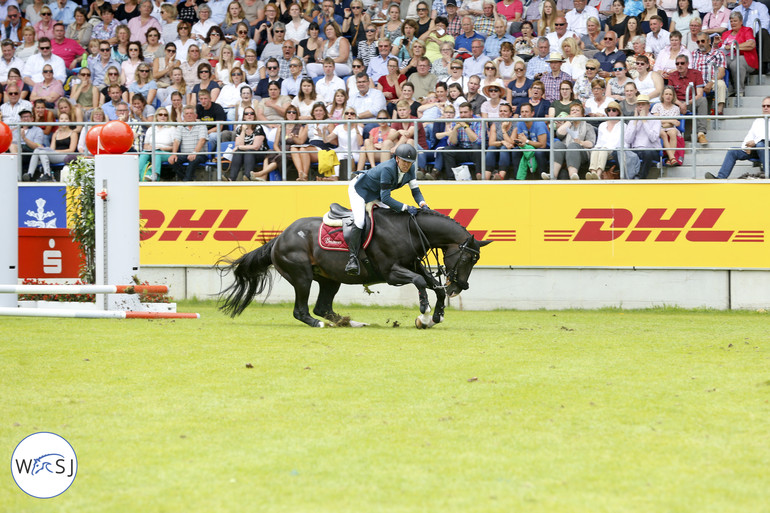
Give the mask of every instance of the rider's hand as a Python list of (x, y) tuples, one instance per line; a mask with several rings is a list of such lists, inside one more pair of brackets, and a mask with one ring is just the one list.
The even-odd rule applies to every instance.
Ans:
[(407, 207), (407, 211), (411, 216), (415, 216), (419, 211), (419, 209), (418, 208), (411, 205), (408, 205)]
[(420, 206), (421, 209), (426, 210), (430, 210), (430, 209), (427, 204), (423, 202)]

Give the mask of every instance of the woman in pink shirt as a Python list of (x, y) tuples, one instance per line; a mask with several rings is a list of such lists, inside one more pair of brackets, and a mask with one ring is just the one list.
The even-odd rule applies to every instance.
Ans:
[(518, 22), (522, 20), (523, 12), (523, 3), (519, 0), (502, 0), (496, 4), (496, 10), (498, 14), (506, 18), (508, 25), (512, 22)]
[(42, 37), (47, 37), (52, 40), (54, 39), (53, 29), (54, 27), (54, 22), (52, 16), (52, 12), (49, 7), (45, 7), (40, 11), (41, 20), (35, 24), (36, 39), (40, 39)]

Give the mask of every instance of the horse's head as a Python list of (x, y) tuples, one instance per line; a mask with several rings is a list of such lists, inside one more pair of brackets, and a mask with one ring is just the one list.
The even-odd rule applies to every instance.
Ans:
[(472, 236), (456, 247), (451, 246), (445, 251), (444, 262), (446, 269), (447, 280), (445, 288), (446, 292), (449, 297), (454, 297), (458, 295), (463, 291), (469, 289), (468, 279), (473, 267), (480, 258), (480, 249), (493, 241), (478, 241)]

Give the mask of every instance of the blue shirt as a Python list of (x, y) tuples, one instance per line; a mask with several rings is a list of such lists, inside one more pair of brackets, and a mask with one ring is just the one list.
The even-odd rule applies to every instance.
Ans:
[(470, 53), (473, 40), (478, 39), (484, 42), (486, 38), (481, 34), (474, 31), (473, 35), (469, 37), (465, 36), (464, 33), (459, 34), (455, 39), (455, 50), (459, 50), (463, 48), (469, 53)]
[(602, 71), (612, 72), (614, 64), (619, 61), (625, 62), (627, 57), (626, 53), (620, 50), (616, 50), (616, 51), (607, 55), (604, 51), (600, 51), (594, 54), (593, 58), (599, 61)]
[(548, 130), (547, 126), (545, 122), (536, 121), (532, 122), (532, 127), (528, 129), (524, 121), (519, 121), (517, 124), (517, 132), (520, 134), (524, 134), (527, 139), (532, 140), (538, 140), (538, 136), (542, 134), (546, 134), (546, 148), (550, 147), (549, 146), (548, 137)]
[(503, 42), (509, 42), (513, 45), (515, 41), (515, 38), (508, 34), (505, 34), (502, 38), (497, 36), (498, 35), (494, 33), (486, 38), (484, 46), (484, 53), (492, 59), (494, 59), (500, 56), (500, 48)]
[(48, 4), (51, 11), (53, 20), (62, 22), (66, 26), (75, 22), (74, 14), (75, 10), (78, 6), (76, 3), (70, 0), (66, 2), (63, 8), (59, 8), (58, 2), (54, 1)]
[(398, 211), (406, 210), (406, 205), (391, 197), (391, 191), (409, 184), (413, 197), (418, 204), (424, 200), (416, 180), (416, 164), (412, 165), (407, 173), (403, 174), (399, 180), (399, 171), (396, 159), (392, 158), (360, 174), (354, 187), (357, 193), (367, 202), (379, 200), (392, 209)]

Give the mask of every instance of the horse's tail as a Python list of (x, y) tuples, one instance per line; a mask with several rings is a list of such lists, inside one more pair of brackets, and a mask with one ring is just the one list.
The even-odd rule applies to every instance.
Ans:
[(218, 308), (233, 317), (241, 314), (257, 295), (261, 294), (267, 289), (265, 300), (271, 293), (273, 282), (273, 276), (269, 269), (273, 262), (271, 254), (276, 239), (272, 239), (267, 243), (233, 261), (225, 260), (219, 262), (227, 265), (219, 266), (222, 277), (233, 271), (234, 282), (220, 293), (220, 299), (224, 298), (224, 302)]

